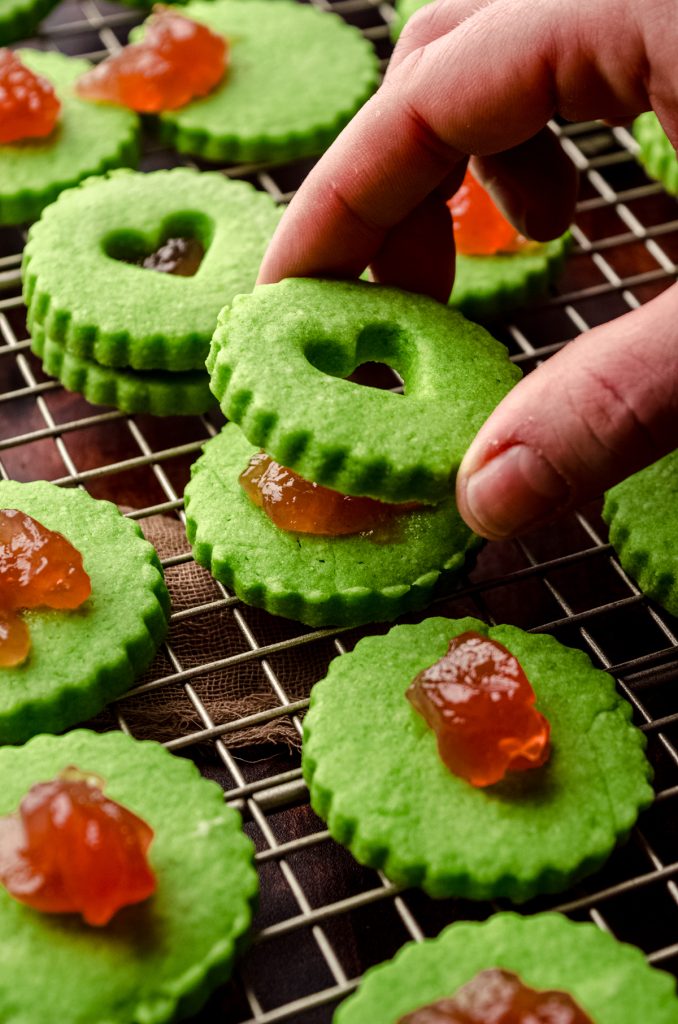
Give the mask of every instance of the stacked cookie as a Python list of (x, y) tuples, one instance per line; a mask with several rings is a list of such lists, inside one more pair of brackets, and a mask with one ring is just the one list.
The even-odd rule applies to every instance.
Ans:
[[(121, 171), (85, 183), (62, 194), (31, 229), (23, 261), (24, 291), (33, 350), (42, 359), (45, 370), (96, 404), (114, 405), (125, 411), (161, 415), (202, 413), (213, 404), (204, 364), (217, 315), (226, 300), (252, 288), (263, 253), (280, 217), (270, 197), (245, 183), (231, 181), (220, 175), (179, 168), (150, 174)], [(204, 255), (191, 277), (161, 272), (143, 266), (144, 261), (153, 260), (169, 239), (197, 243)]]

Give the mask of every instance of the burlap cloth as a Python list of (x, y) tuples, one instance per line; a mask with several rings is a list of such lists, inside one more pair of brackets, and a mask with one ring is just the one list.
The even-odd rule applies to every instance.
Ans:
[[(249, 651), (251, 647), (235, 616), (241, 614), (260, 647), (304, 634), (305, 628), (237, 603), (237, 614), (231, 606), (200, 613), (172, 623), (167, 645), (179, 666), (173, 664), (167, 648), (163, 645), (148, 671), (137, 681), (137, 685)], [(209, 669), (187, 680), (214, 725), (230, 722), (281, 705), (261, 658), (257, 658), (225, 667)], [(123, 699), (116, 705), (135, 737), (165, 741), (189, 734), (206, 726), (183, 683), (169, 683), (153, 691)], [(330, 640), (323, 639), (271, 655), (265, 663), (291, 702), (307, 697), (314, 682), (325, 674), (329, 662), (336, 652)], [(165, 569), (174, 614), (224, 597), (211, 575), (191, 561)], [(283, 744), (297, 749), (301, 744), (300, 735), (289, 714), (259, 724), (236, 729), (223, 738), (229, 747), (242, 747), (257, 744)], [(191, 551), (180, 520), (164, 516), (155, 516), (138, 521), (145, 535), (156, 548), (162, 560)]]

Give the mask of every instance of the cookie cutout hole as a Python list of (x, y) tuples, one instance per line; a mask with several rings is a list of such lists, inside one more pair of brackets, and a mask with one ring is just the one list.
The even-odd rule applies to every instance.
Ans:
[(191, 212), (172, 214), (163, 221), (155, 244), (139, 231), (128, 229), (110, 233), (103, 240), (103, 251), (109, 258), (145, 269), (181, 277), (192, 277), (198, 272), (213, 237), (213, 222), (202, 214)]
[(403, 332), (392, 324), (373, 324), (363, 328), (357, 338), (354, 351), (347, 350), (346, 346), (331, 339), (311, 342), (306, 346), (305, 355), (310, 364), (322, 373), (347, 380), (361, 386), (391, 391), (402, 383), (402, 368), (405, 361)]

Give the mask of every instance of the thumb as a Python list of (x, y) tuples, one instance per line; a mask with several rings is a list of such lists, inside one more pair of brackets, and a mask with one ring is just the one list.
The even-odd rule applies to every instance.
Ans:
[(673, 286), (646, 306), (580, 336), (518, 384), (489, 417), (466, 452), (457, 476), (457, 502), (462, 516), (474, 531), (492, 540), (515, 536), (594, 496), (678, 446), (678, 285)]

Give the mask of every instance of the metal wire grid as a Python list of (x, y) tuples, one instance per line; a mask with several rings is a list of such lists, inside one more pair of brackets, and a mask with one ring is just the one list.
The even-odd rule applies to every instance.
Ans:
[[(222, 588), (220, 598), (174, 613), (172, 622), (194, 621), (199, 644), (201, 616), (225, 609), (237, 627), (240, 644), (209, 663), (183, 665), (169, 639), (163, 651), (170, 670), (132, 689), (127, 699), (179, 684), (201, 725), (164, 739), (169, 750), (192, 753), (205, 772), (223, 781), (227, 801), (240, 809), (255, 841), (262, 885), (261, 909), (253, 944), (228, 989), (217, 994), (195, 1020), (266, 1024), (276, 1021), (327, 1022), (337, 1002), (355, 988), (363, 969), (390, 956), (408, 939), (419, 941), (455, 918), (483, 918), (497, 907), (457, 901), (434, 902), (416, 891), (401, 891), (378, 873), (360, 868), (335, 844), (309, 809), (297, 755), (266, 751), (264, 761), (244, 760), (229, 747), (229, 736), (240, 729), (286, 715), (299, 735), (306, 701), (289, 699), (279, 658), (305, 659), (311, 650), (340, 655), (366, 631), (288, 630), (281, 640), (269, 617), (244, 607)], [(621, 851), (592, 879), (558, 899), (536, 900), (525, 911), (550, 907), (587, 919), (644, 948), (651, 963), (674, 970), (678, 967), (678, 836), (673, 820), (678, 789), (678, 709), (671, 689), (678, 673), (678, 644), (673, 620), (647, 602), (618, 565), (594, 505), (523, 541), (487, 547), (458, 593), (435, 610), (510, 621), (537, 632), (550, 632), (585, 650), (616, 677), (649, 740), (649, 752), (656, 769), (657, 800)], [(212, 415), (159, 427), (150, 419), (94, 409), (43, 376), (30, 352), (18, 287), (23, 235), (11, 230), (0, 232), (0, 382), (0, 474), (21, 479), (46, 477), (63, 486), (83, 486), (98, 496), (144, 492), (148, 497), (133, 519), (162, 513), (183, 517), (181, 492), (188, 465), (221, 423)], [(675, 279), (678, 232), (675, 203), (645, 179), (633, 160), (634, 142), (627, 131), (589, 123), (556, 129), (581, 172), (584, 184), (574, 233), (577, 244), (559, 291), (540, 307), (495, 327), (517, 362), (530, 368), (559, 348), (573, 334), (635, 307)], [(92, 0), (68, 0), (49, 20), (38, 44), (98, 59), (118, 48), (139, 14)], [(256, 663), (270, 688), (271, 707), (236, 721), (214, 721), (200, 692), (200, 677), (217, 668), (239, 669)], [(369, 0), (311, 0), (357, 24), (386, 59), (391, 6)], [(306, 165), (281, 168), (255, 166), (224, 168), (226, 175), (248, 178), (284, 204), (307, 170)], [(176, 155), (147, 146), (144, 166), (148, 169), (178, 162)], [(182, 554), (164, 561), (167, 572), (191, 558)], [(116, 727), (131, 732), (118, 707)]]

